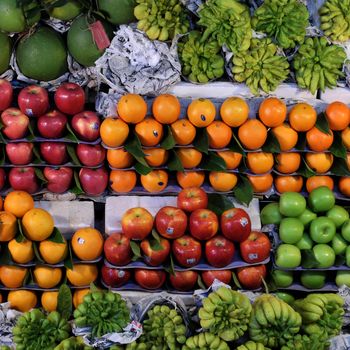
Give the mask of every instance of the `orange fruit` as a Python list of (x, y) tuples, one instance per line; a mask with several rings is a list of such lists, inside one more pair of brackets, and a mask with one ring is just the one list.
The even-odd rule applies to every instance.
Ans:
[(206, 128), (209, 140), (209, 146), (212, 148), (218, 149), (225, 148), (230, 142), (232, 138), (232, 131), (230, 127), (221, 121), (214, 121), (208, 126)]
[(103, 120), (100, 127), (100, 134), (102, 141), (106, 146), (111, 147), (118, 147), (123, 145), (128, 137), (129, 133), (129, 126), (122, 119), (118, 118), (112, 118), (110, 117)]
[(21, 312), (26, 312), (34, 308), (37, 304), (37, 298), (35, 292), (27, 290), (16, 290), (14, 291), (10, 291), (8, 294), (7, 301), (10, 302), (12, 308)]
[(255, 150), (261, 148), (264, 144), (267, 138), (267, 130), (265, 126), (259, 120), (255, 119), (249, 119), (243, 124), (239, 127), (238, 132), (238, 137), (240, 141), (245, 148), (249, 150)]
[(253, 173), (258, 175), (263, 174), (269, 172), (272, 168), (274, 164), (274, 159), (272, 153), (260, 152), (248, 152), (247, 155), (246, 162), (247, 166)]
[(204, 182), (205, 178), (205, 173), (202, 171), (186, 171), (184, 172), (177, 172), (177, 181), (179, 185), (183, 188), (200, 187), (201, 187)]
[(236, 185), (238, 180), (237, 175), (233, 173), (223, 172), (217, 172), (213, 171), (209, 173), (209, 180), (210, 184), (215, 191), (223, 192), (227, 192), (232, 190)]
[(247, 177), (251, 184), (255, 193), (263, 193), (268, 192), (271, 188), (273, 184), (273, 177), (271, 173), (267, 173), (269, 174), (259, 175), (247, 175)]
[(102, 234), (97, 230), (93, 228), (83, 228), (76, 231), (73, 236), (71, 240), (71, 246), (74, 253), (79, 259), (85, 261), (94, 260), (98, 258), (102, 254), (104, 241)]
[(0, 197), (0, 211), (4, 210), (3, 209), (3, 205), (4, 203), (2, 197)]
[(68, 281), (74, 286), (79, 287), (88, 286), (97, 279), (98, 275), (98, 269), (96, 265), (92, 264), (74, 264), (72, 269), (67, 269), (66, 273)]
[(225, 123), (231, 127), (238, 127), (244, 123), (248, 119), (249, 113), (249, 107), (245, 100), (241, 98), (237, 97), (231, 97), (226, 99), (223, 103), (220, 108), (220, 115), (222, 119)]
[(159, 122), (163, 124), (170, 124), (176, 121), (180, 117), (181, 111), (181, 106), (179, 100), (175, 96), (168, 94), (163, 94), (156, 97), (153, 103), (152, 108), (152, 112), (155, 119)]
[(117, 106), (117, 111), (118, 115), (121, 119), (127, 123), (137, 124), (142, 121), (145, 117), (147, 113), (147, 105), (145, 101), (142, 96), (135, 94), (127, 94), (122, 96), (120, 100), (118, 101)]
[(196, 134), (196, 129), (192, 123), (187, 119), (182, 119), (175, 122), (171, 125), (171, 131), (174, 138), (178, 146), (179, 145), (188, 145), (192, 143), (195, 138)]
[(3, 303), (3, 297), (0, 293), (0, 303)]
[(187, 115), (191, 123), (195, 126), (200, 128), (202, 127), (206, 127), (211, 124), (214, 120), (216, 115), (216, 109), (214, 104), (208, 99), (201, 98), (192, 101), (189, 105), (187, 111)]
[(4, 211), (0, 211), (0, 242), (4, 242), (9, 241), (14, 238), (17, 232), (18, 227), (17, 223), (17, 219), (15, 215), (9, 212)]
[(4, 204), (4, 210), (9, 212), (13, 214), (17, 217), (19, 218), (23, 217), (26, 212), (34, 208), (34, 201), (31, 195), (26, 192), (22, 191), (12, 191), (5, 197)]
[(344, 129), (347, 128), (350, 122), (350, 110), (347, 105), (341, 102), (337, 101), (330, 103), (327, 107), (325, 112), (329, 125), (330, 129), (339, 131)]
[(78, 289), (74, 291), (73, 298), (73, 304), (74, 308), (76, 308), (82, 303), (85, 296), (86, 295), (90, 293), (90, 289), (89, 288), (85, 288), (83, 289)]
[(289, 124), (285, 123), (283, 124), (278, 126), (272, 129), (272, 132), (277, 139), (279, 143), (281, 151), (283, 152), (288, 151), (295, 147), (298, 141), (298, 134), (295, 130), (291, 128)]
[(347, 150), (350, 150), (350, 128), (348, 127), (344, 129), (341, 133), (341, 135), (342, 141)]
[(33, 271), (33, 274), (35, 281), (40, 288), (50, 289), (58, 285), (60, 282), (62, 278), (62, 271), (60, 268), (56, 268), (45, 266), (36, 266)]
[(325, 173), (328, 172), (331, 167), (333, 163), (333, 155), (330, 153), (306, 153), (305, 158), (306, 161), (309, 167), (314, 171), (319, 174)]
[(107, 152), (107, 160), (109, 164), (112, 168), (118, 169), (122, 169), (129, 168), (133, 164), (134, 160), (133, 156), (128, 152), (122, 148), (118, 149), (108, 149)]
[(8, 288), (18, 288), (22, 287), (28, 271), (27, 268), (16, 266), (4, 265), (0, 267), (0, 280), (3, 285)]
[(333, 142), (334, 138), (333, 132), (330, 129), (330, 134), (327, 134), (321, 131), (316, 127), (311, 128), (308, 132), (307, 130), (306, 137), (307, 143), (309, 147), (312, 151), (318, 152), (322, 152), (329, 149)]
[(26, 240), (22, 242), (17, 242), (16, 239), (12, 239), (8, 244), (8, 248), (11, 255), (12, 260), (17, 263), (20, 264), (26, 264), (30, 262), (30, 261), (34, 259), (34, 252), (33, 245), (32, 241), (28, 240)]
[(27, 238), (33, 241), (41, 241), (46, 239), (52, 234), (54, 227), (54, 221), (50, 213), (43, 209), (35, 208), (30, 210), (23, 216), (22, 220), (22, 224), (24, 232)]
[(285, 121), (287, 114), (287, 108), (285, 103), (281, 100), (277, 98), (273, 97), (269, 97), (264, 100), (260, 105), (258, 114), (260, 119), (266, 126), (271, 127), (276, 127), (280, 125)]
[(62, 243), (58, 243), (47, 240), (46, 240), (39, 242), (39, 251), (41, 256), (46, 263), (51, 264), (56, 264), (60, 262), (66, 258), (68, 251), (68, 245), (66, 240)]
[(163, 191), (167, 186), (168, 184), (168, 174), (166, 171), (162, 170), (154, 170), (149, 173), (149, 174), (140, 176), (141, 183), (144, 189), (149, 192), (155, 193)]
[(110, 172), (109, 179), (109, 184), (111, 188), (114, 192), (121, 193), (127, 193), (133, 190), (136, 185), (137, 179), (136, 172), (132, 170), (113, 170)]
[(293, 152), (289, 152), (291, 153), (281, 153), (277, 155), (276, 156), (276, 163), (275, 167), (278, 172), (285, 174), (290, 174), (295, 172), (299, 169), (301, 162), (301, 157), (299, 153)]
[(163, 137), (163, 126), (159, 122), (154, 119), (149, 117), (144, 120), (136, 125), (135, 127), (135, 131), (140, 140), (141, 144), (145, 146), (151, 147), (155, 146), (159, 144)]
[(242, 154), (235, 152), (227, 150), (228, 151), (219, 151), (218, 150), (217, 155), (224, 159), (226, 166), (227, 169), (230, 170), (236, 169), (240, 164), (242, 159)]
[(350, 153), (347, 153), (346, 160), (345, 160), (349, 171), (350, 169)]
[(167, 162), (168, 158), (168, 151), (161, 148), (150, 148), (144, 150), (145, 155), (145, 159), (148, 165), (152, 167), (158, 167), (162, 166)]
[(48, 312), (56, 311), (57, 307), (58, 297), (58, 292), (54, 291), (52, 292), (43, 292), (41, 298), (41, 304), (44, 310)]
[(338, 187), (341, 193), (345, 196), (350, 197), (350, 177), (342, 177), (339, 179), (338, 186)]
[(196, 149), (194, 148), (178, 148), (176, 151), (177, 155), (179, 158), (182, 164), (185, 169), (189, 169), (197, 167), (201, 163), (202, 157), (202, 153)]
[(315, 175), (317, 176), (312, 176), (306, 179), (306, 188), (309, 193), (316, 189), (316, 188), (325, 186), (329, 188), (329, 189), (333, 191), (334, 187), (334, 182), (332, 178), (333, 177), (321, 175)]
[(280, 193), (289, 192), (299, 192), (302, 190), (303, 184), (303, 180), (302, 176), (294, 176), (288, 175), (286, 176), (278, 176), (276, 177), (274, 182), (276, 190)]
[(309, 130), (313, 128), (317, 120), (317, 113), (315, 109), (310, 105), (306, 103), (298, 103), (292, 108), (289, 114), (289, 123), (293, 129), (300, 132), (304, 132)]

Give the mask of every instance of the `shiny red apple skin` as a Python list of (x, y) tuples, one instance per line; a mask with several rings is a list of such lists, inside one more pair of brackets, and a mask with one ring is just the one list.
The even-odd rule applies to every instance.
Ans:
[(177, 239), (172, 242), (172, 252), (176, 260), (180, 266), (185, 267), (192, 267), (198, 264), (201, 258), (202, 254), (202, 250), (200, 242), (196, 240), (192, 237), (188, 235), (186, 235)]
[(253, 266), (238, 268), (236, 272), (237, 277), (242, 287), (246, 289), (252, 290), (260, 288), (263, 285), (262, 278), (265, 279), (266, 277), (266, 266), (264, 265), (256, 265), (254, 266)]
[(259, 263), (265, 260), (270, 256), (271, 244), (269, 239), (267, 235), (261, 232), (252, 231), (246, 240), (240, 243), (240, 250), (242, 258), (245, 262), (250, 263)]
[(123, 266), (127, 265), (131, 262), (133, 255), (132, 250), (130, 244), (130, 239), (124, 235), (120, 233), (114, 233), (107, 238), (104, 243), (104, 253), (107, 261), (114, 265), (119, 266)]
[(78, 157), (80, 162), (85, 166), (90, 167), (95, 167), (100, 165), (104, 162), (106, 155), (106, 150), (100, 145), (78, 144), (76, 149), (76, 153)]
[(20, 142), (18, 143), (9, 143), (5, 145), (6, 154), (11, 164), (16, 165), (27, 165), (31, 163), (33, 158), (33, 144), (28, 142)]
[(49, 107), (49, 98), (47, 90), (37, 85), (31, 85), (26, 87), (21, 90), (18, 96), (18, 104), (21, 111), (25, 114), (31, 117), (38, 117), (44, 114), (48, 111)]
[(47, 190), (53, 193), (57, 193), (59, 194), (68, 191), (72, 183), (73, 177), (73, 172), (72, 168), (64, 167), (59, 168), (49, 167), (44, 167), (43, 174), (47, 181), (46, 186)]
[(134, 275), (135, 280), (142, 288), (152, 290), (158, 289), (162, 287), (166, 279), (166, 273), (162, 270), (154, 270), (140, 269), (136, 269)]
[(67, 147), (65, 143), (61, 142), (43, 142), (41, 143), (40, 144), (40, 153), (42, 157), (45, 162), (51, 165), (61, 165), (65, 164), (68, 160), (68, 158)]
[(169, 241), (163, 238), (160, 238), (160, 242), (158, 244), (163, 248), (161, 249), (154, 249), (153, 244), (156, 244), (148, 239), (145, 239), (142, 241), (140, 246), (143, 254), (143, 258), (146, 264), (152, 266), (158, 266), (163, 264), (169, 256), (171, 248)]
[(198, 273), (195, 271), (175, 271), (175, 274), (170, 274), (169, 281), (173, 288), (180, 291), (185, 291), (183, 292), (194, 290), (198, 279)]
[(195, 238), (199, 240), (208, 240), (216, 235), (218, 231), (219, 227), (219, 223), (217, 215), (213, 211), (206, 209), (197, 209), (191, 213), (189, 221), (189, 226), (190, 234)]
[(78, 138), (84, 141), (92, 142), (97, 140), (99, 136), (100, 120), (98, 116), (95, 112), (89, 111), (84, 111), (73, 116), (71, 121), (71, 125)]
[(208, 205), (208, 197), (206, 193), (203, 189), (195, 187), (190, 187), (192, 188), (186, 188), (180, 191), (177, 198), (177, 207), (187, 212), (192, 212), (198, 209), (206, 209)]
[(52, 139), (57, 139), (63, 137), (66, 131), (67, 119), (66, 115), (56, 110), (54, 110), (40, 116), (37, 121), (37, 128), (40, 134), (43, 138)]
[(167, 206), (160, 209), (157, 213), (155, 219), (155, 225), (158, 233), (162, 236), (168, 239), (175, 239), (180, 237), (184, 235), (186, 231), (187, 227), (188, 221), (186, 213), (182, 210), (175, 207)]
[(224, 237), (220, 235), (215, 237), (214, 237), (207, 241), (205, 245), (205, 255), (208, 262), (211, 266), (218, 268), (222, 268), (232, 263), (234, 256), (235, 251), (235, 247), (233, 243)]
[(230, 270), (211, 270), (207, 271), (203, 271), (201, 275), (202, 280), (207, 288), (209, 288), (213, 283), (215, 279), (216, 279), (228, 285), (231, 283), (232, 277), (232, 271)]
[(13, 99), (13, 88), (10, 82), (4, 79), (0, 79), (0, 112), (1, 112), (5, 110), (11, 106)]
[(153, 227), (153, 217), (147, 209), (139, 207), (135, 207), (137, 208), (132, 208), (126, 211), (123, 216), (121, 222), (122, 227), (122, 231), (128, 239), (137, 240), (142, 240), (146, 238), (151, 232)]
[(32, 194), (38, 191), (39, 187), (34, 168), (32, 167), (16, 167), (11, 169), (8, 176), (10, 185), (13, 190), (25, 191)]
[(221, 216), (220, 224), (222, 233), (226, 238), (235, 242), (241, 242), (247, 239), (251, 231), (251, 221), (249, 216), (247, 212), (240, 208), (233, 208), (224, 212)]
[(29, 122), (29, 118), (17, 108), (8, 108), (2, 112), (1, 116), (1, 120), (4, 127), (1, 132), (9, 139), (14, 140), (23, 138), (27, 134), (28, 130)]
[(109, 287), (113, 288), (117, 288), (121, 287), (127, 283), (130, 279), (131, 278), (131, 274), (130, 270), (117, 269), (108, 267), (107, 266), (103, 266), (101, 270), (101, 274), (103, 282)]
[(60, 85), (56, 91), (54, 96), (54, 100), (57, 107), (60, 111), (66, 114), (70, 115), (74, 115), (79, 113), (84, 110), (85, 100), (85, 93), (83, 89), (78, 84), (66, 82)]
[(98, 196), (104, 193), (107, 188), (108, 184), (108, 171), (103, 167), (95, 169), (86, 168), (82, 168), (79, 173), (79, 180), (81, 184), (83, 190), (87, 195), (94, 196)]

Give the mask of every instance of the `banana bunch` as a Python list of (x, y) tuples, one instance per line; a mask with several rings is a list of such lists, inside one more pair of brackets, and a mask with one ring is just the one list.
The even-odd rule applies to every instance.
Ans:
[(297, 54), (295, 55), (293, 63), (296, 73), (297, 82), (299, 87), (309, 89), (313, 95), (319, 88), (324, 92), (326, 87), (332, 88), (336, 86), (339, 77), (343, 76), (342, 69), (346, 56), (345, 50), (341, 47), (336, 45), (332, 45), (327, 42), (326, 38), (322, 37), (316, 37), (312, 38), (308, 38), (300, 47)]
[(241, 337), (248, 328), (249, 318), (252, 308), (249, 299), (243, 294), (224, 287), (221, 287), (214, 292), (210, 293), (208, 297), (203, 299), (202, 304), (204, 305), (199, 310), (198, 314), (201, 327), (218, 336), (225, 341), (232, 341)]
[(254, 341), (259, 342), (266, 346), (273, 348), (278, 348), (283, 345), (296, 334), (299, 332), (302, 321), (300, 314), (295, 311), (292, 307), (283, 301), (269, 294), (263, 294), (255, 300), (249, 324), (249, 331), (250, 339)]
[(93, 350), (93, 348), (85, 344), (83, 338), (79, 337), (71, 337), (69, 338), (64, 340), (53, 350)]
[(326, 0), (322, 6), (319, 11), (321, 24), (321, 28), (326, 36), (330, 37), (333, 41), (337, 41), (344, 42), (350, 40), (350, 0)]
[(151, 350), (155, 349), (172, 350), (180, 350), (186, 339), (186, 334), (187, 330), (181, 315), (174, 309), (170, 309), (170, 307), (166, 305), (156, 305), (155, 307), (147, 312), (147, 318), (143, 323), (143, 334), (138, 340), (128, 345), (126, 350)]
[(303, 329), (306, 334), (312, 335), (314, 334), (327, 339), (335, 336), (339, 334), (343, 324), (344, 308), (343, 310), (344, 302), (342, 297), (337, 294), (328, 294), (310, 294), (304, 299), (296, 300), (293, 307), (302, 315)]
[(239, 82), (245, 82), (254, 94), (259, 94), (260, 89), (267, 93), (275, 90), (289, 75), (289, 64), (286, 57), (278, 55), (277, 51), (277, 47), (270, 39), (264, 38), (266, 39), (252, 39), (250, 49), (245, 52), (239, 53), (233, 56), (232, 61), (233, 64), (232, 71), (235, 80)]
[(207, 332), (205, 333), (201, 333), (193, 336), (187, 339), (185, 344), (183, 345), (182, 350), (228, 350), (230, 349), (227, 343), (221, 339), (217, 336)]
[(328, 349), (329, 345), (327, 339), (323, 339), (316, 335), (310, 335), (312, 336), (298, 334), (290, 340), (284, 345), (281, 348), (281, 350), (324, 350)]
[(256, 10), (252, 19), (252, 26), (256, 31), (266, 33), (269, 37), (273, 38), (277, 41), (278, 45), (285, 49), (294, 48), (299, 43), (303, 43), (306, 33), (306, 28), (309, 23), (309, 14), (306, 6), (297, 0), (265, 0), (263, 4)]
[(270, 350), (270, 349), (266, 347), (261, 343), (257, 343), (253, 341), (249, 341), (244, 344), (239, 346), (236, 350)]
[(189, 80), (193, 82), (206, 83), (210, 80), (220, 78), (224, 73), (224, 65), (225, 63), (223, 58), (220, 54), (221, 47), (215, 39), (210, 38), (205, 42), (201, 42), (201, 33), (197, 31), (191, 31), (184, 41), (179, 42), (178, 48), (179, 56), (182, 66), (182, 72), (184, 76), (188, 77)]
[(140, 30), (145, 32), (149, 39), (153, 40), (166, 41), (174, 38), (178, 34), (183, 34), (189, 31), (190, 25), (187, 12), (182, 4), (179, 0), (136, 0), (138, 5), (134, 8), (134, 15), (138, 21), (137, 28)]

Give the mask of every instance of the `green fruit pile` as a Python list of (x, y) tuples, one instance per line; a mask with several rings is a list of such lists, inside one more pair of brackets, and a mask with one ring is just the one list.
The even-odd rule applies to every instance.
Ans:
[(175, 310), (166, 305), (157, 305), (147, 312), (147, 317), (143, 322), (143, 334), (137, 341), (132, 343), (127, 346), (126, 350), (151, 350), (155, 349), (172, 350), (180, 350), (186, 339), (186, 334), (187, 330), (181, 315)]
[(205, 333), (201, 333), (193, 336), (187, 339), (185, 344), (182, 348), (182, 350), (228, 350), (230, 349), (227, 343), (221, 339), (217, 336), (207, 332)]
[(257, 343), (253, 341), (249, 341), (245, 343), (237, 348), (237, 350), (268, 350), (270, 349), (266, 347), (261, 343)]
[(309, 14), (306, 6), (297, 0), (266, 0), (256, 11), (252, 20), (252, 26), (256, 31), (266, 33), (269, 37), (273, 38), (277, 41), (278, 45), (285, 49), (293, 48), (298, 44), (303, 42), (306, 34), (306, 28), (309, 23)]
[(321, 28), (326, 36), (330, 37), (332, 40), (337, 41), (344, 42), (350, 40), (350, 0), (326, 0), (322, 6), (319, 11), (321, 24)]
[(69, 338), (64, 340), (53, 350), (92, 350), (93, 348), (91, 347), (86, 345), (81, 337), (71, 337)]
[(249, 318), (252, 308), (248, 297), (241, 293), (224, 287), (221, 287), (214, 292), (210, 293), (208, 297), (203, 299), (203, 306), (199, 310), (198, 314), (201, 327), (220, 337), (222, 339), (226, 341), (232, 341), (240, 338), (248, 328)]
[(179, 57), (181, 62), (183, 75), (187, 77), (191, 82), (206, 83), (212, 80), (222, 77), (224, 73), (224, 65), (225, 63), (223, 57), (220, 55), (221, 47), (217, 41), (210, 38), (206, 42), (201, 42), (202, 33), (196, 31), (191, 31), (188, 36), (185, 37), (183, 41), (179, 42), (178, 47)]
[(137, 0), (138, 5), (134, 9), (134, 15), (138, 21), (137, 28), (145, 32), (149, 39), (154, 40), (166, 41), (173, 38), (178, 34), (183, 34), (189, 31), (190, 26), (187, 12), (182, 4), (179, 0)]
[(83, 303), (78, 306), (73, 315), (75, 324), (78, 327), (91, 327), (91, 332), (93, 337), (100, 337), (106, 334), (116, 332), (121, 332), (126, 325), (130, 322), (130, 313), (125, 302), (119, 294), (108, 291), (98, 291), (88, 294), (83, 298)]
[(298, 334), (297, 335), (287, 342), (287, 344), (282, 346), (280, 350), (325, 350), (329, 348), (329, 344), (327, 340), (319, 337), (318, 335), (312, 335), (310, 336), (303, 334), (304, 335)]
[(269, 39), (252, 39), (250, 47), (248, 51), (239, 53), (233, 56), (232, 61), (232, 72), (235, 80), (239, 82), (245, 82), (254, 94), (258, 94), (260, 89), (267, 93), (273, 91), (288, 77), (289, 71), (289, 64), (286, 57), (280, 56), (277, 51), (277, 46)]
[(338, 79), (343, 76), (342, 69), (346, 56), (345, 50), (341, 46), (329, 44), (326, 38), (322, 37), (307, 38), (305, 43), (301, 45), (297, 53), (294, 58), (293, 64), (296, 72), (296, 79), (299, 87), (309, 89), (312, 94), (316, 93), (319, 88), (324, 92), (326, 87), (331, 88), (336, 87)]
[(38, 349), (53, 350), (60, 342), (69, 337), (71, 328), (67, 320), (61, 317), (59, 313), (55, 311), (50, 313), (47, 317), (38, 309), (33, 309), (32, 311), (24, 313), (17, 321), (16, 325), (13, 329), (13, 340), (18, 350), (36, 350)]

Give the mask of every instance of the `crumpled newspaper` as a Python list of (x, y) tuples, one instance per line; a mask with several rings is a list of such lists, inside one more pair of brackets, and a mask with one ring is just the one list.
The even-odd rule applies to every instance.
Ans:
[(8, 70), (1, 74), (0, 75), (0, 79), (5, 79), (9, 81), (12, 81), (14, 77), (14, 71), (12, 69), (8, 69)]
[(116, 109), (117, 103), (121, 96), (121, 94), (119, 93), (114, 93), (111, 89), (108, 93), (100, 92), (97, 95), (95, 103), (95, 109), (98, 113), (104, 117), (113, 116), (117, 115), (116, 114)]
[(180, 0), (180, 1), (188, 10), (197, 15), (199, 7), (202, 5), (204, 1), (200, 0)]
[(170, 86), (180, 81), (181, 66), (178, 60), (176, 48), (172, 46), (169, 48), (167, 44), (159, 41), (151, 41), (140, 31), (133, 26), (122, 25), (116, 33), (111, 43), (110, 47), (106, 49), (104, 55), (95, 62), (99, 78), (113, 90), (121, 94), (126, 92), (144, 95), (157, 95), (166, 92)]
[(344, 335), (340, 335), (331, 339), (331, 343), (329, 349), (330, 350), (350, 350), (350, 335), (346, 335), (346, 334)]
[(51, 27), (56, 31), (60, 33), (64, 33), (68, 31), (70, 28), (72, 21), (65, 22), (55, 18), (50, 17), (48, 20), (44, 20), (44, 21), (47, 25)]
[(12, 329), (15, 325), (18, 317), (19, 317), (23, 314), (22, 313), (13, 309), (10, 309), (10, 304), (11, 303), (7, 302), (5, 303), (1, 303), (0, 306), (0, 345), (11, 346), (13, 345), (12, 337)]

